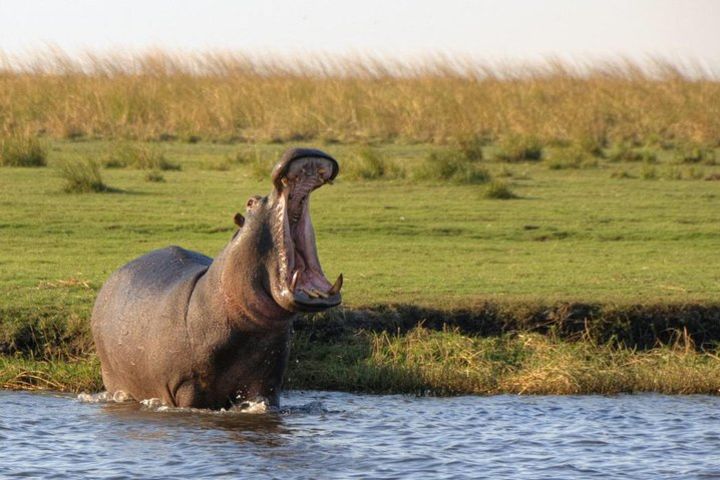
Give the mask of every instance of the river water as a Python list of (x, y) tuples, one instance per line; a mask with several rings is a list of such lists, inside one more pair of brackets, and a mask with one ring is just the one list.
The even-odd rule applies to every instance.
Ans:
[(625, 395), (619, 396), (506, 396), (437, 398), (429, 397), (364, 395), (330, 392), (288, 392), (283, 397), (281, 410), (262, 413), (190, 411), (134, 403), (88, 402), (66, 395), (0, 391), (0, 477), (74, 478), (202, 478), (438, 478), (720, 478), (720, 397), (700, 396)]

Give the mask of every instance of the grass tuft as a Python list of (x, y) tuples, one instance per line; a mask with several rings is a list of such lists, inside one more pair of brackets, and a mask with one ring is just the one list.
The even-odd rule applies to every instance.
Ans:
[(624, 143), (620, 143), (613, 146), (608, 153), (607, 157), (610, 162), (632, 162), (657, 163), (657, 151), (651, 147), (634, 147)]
[(500, 139), (498, 146), (498, 150), (495, 155), (498, 160), (509, 162), (538, 161), (542, 159), (543, 153), (542, 144), (538, 138), (534, 136), (520, 135), (506, 135)]
[(487, 142), (485, 139), (474, 134), (473, 136), (462, 138), (458, 141), (458, 149), (469, 161), (474, 162), (482, 160), (484, 157), (483, 148)]
[(506, 183), (498, 181), (492, 181), (487, 187), (483, 195), (486, 199), (499, 199), (503, 200), (519, 198), (510, 188)]
[(675, 152), (674, 157), (675, 163), (688, 164), (695, 164), (716, 165), (716, 157), (714, 149), (705, 146), (689, 144), (679, 147)]
[(42, 167), (47, 165), (47, 150), (36, 137), (17, 134), (0, 139), (0, 166), (17, 167)]
[(576, 148), (594, 157), (602, 158), (604, 155), (603, 149), (606, 143), (604, 139), (601, 140), (594, 136), (587, 135), (583, 135), (575, 140), (574, 145)]
[(103, 165), (107, 168), (131, 168), (149, 170), (180, 170), (180, 166), (170, 162), (166, 159), (163, 153), (153, 146), (145, 144), (135, 144), (128, 142), (118, 142), (113, 145), (108, 153)]
[(630, 179), (637, 178), (625, 169), (618, 169), (620, 170), (616, 170), (611, 173), (610, 177), (614, 179)]
[(575, 146), (569, 147), (553, 151), (549, 157), (543, 161), (551, 170), (575, 169), (596, 167), (599, 161), (585, 150)]
[(656, 168), (652, 165), (647, 163), (642, 166), (640, 174), (641, 178), (645, 180), (654, 180), (658, 178), (658, 172)]
[(372, 180), (405, 178), (405, 172), (397, 163), (384, 156), (378, 150), (366, 147), (356, 151), (350, 162), (346, 163), (343, 175), (353, 179)]
[(100, 172), (100, 167), (96, 161), (89, 159), (83, 162), (81, 161), (73, 161), (63, 162), (59, 167), (60, 176), (66, 181), (63, 190), (67, 193), (89, 193), (106, 192), (110, 190), (108, 186), (103, 181)]
[(423, 164), (417, 167), (414, 173), (414, 178), (423, 181), (447, 181), (458, 184), (479, 184), (486, 183), (491, 180), (491, 175), (486, 169), (481, 167), (477, 162), (469, 160), (467, 156), (461, 152), (456, 150), (446, 150), (448, 151), (434, 152), (430, 153), (426, 158)]
[(146, 174), (145, 179), (146, 181), (151, 182), (158, 183), (165, 182), (165, 178), (160, 171), (156, 170), (151, 170)]

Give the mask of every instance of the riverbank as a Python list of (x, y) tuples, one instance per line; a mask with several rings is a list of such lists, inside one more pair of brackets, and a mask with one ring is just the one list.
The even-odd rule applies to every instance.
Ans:
[[(355, 392), (444, 395), (517, 393), (522, 394), (603, 394), (643, 392), (720, 394), (720, 359), (717, 347), (720, 336), (720, 304), (704, 305), (607, 306), (574, 304), (505, 306), (487, 304), (473, 310), (443, 311), (406, 306), (344, 310), (298, 319), (284, 388), (337, 390)], [(0, 386), (11, 389), (46, 389), (75, 392), (92, 392), (102, 390), (98, 360), (92, 352), (89, 332), (82, 328), (67, 328), (65, 323), (41, 323), (17, 333), (14, 342), (8, 341), (7, 328), (0, 358)]]

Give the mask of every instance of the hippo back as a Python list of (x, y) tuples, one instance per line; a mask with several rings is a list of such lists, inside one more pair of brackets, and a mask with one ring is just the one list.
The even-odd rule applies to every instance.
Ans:
[(130, 394), (138, 400), (153, 397), (171, 400), (174, 393), (169, 391), (179, 378), (190, 374), (193, 360), (187, 328), (187, 314), (189, 302), (195, 285), (212, 263), (212, 258), (177, 247), (168, 247), (149, 253), (130, 262), (113, 273), (99, 293), (93, 311), (91, 324), (97, 351), (101, 361), (103, 380), (107, 389), (112, 392), (120, 390)]

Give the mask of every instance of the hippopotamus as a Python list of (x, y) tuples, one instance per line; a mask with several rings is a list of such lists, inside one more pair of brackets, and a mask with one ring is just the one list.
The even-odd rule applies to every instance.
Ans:
[(317, 149), (293, 148), (284, 153), (271, 173), (273, 188), (268, 196), (252, 196), (247, 202), (245, 216), (236, 213), (234, 220), (239, 228), (215, 259), (175, 246), (155, 250), (132, 261), (112, 273), (99, 292), (92, 312), (91, 327), (100, 362), (103, 383), (109, 393), (127, 395), (136, 400), (158, 398), (167, 406), (221, 409), (248, 400), (262, 398), (276, 407), (288, 359), (293, 319), (299, 312), (318, 312), (340, 305), (343, 274), (332, 285), (325, 276), (319, 261), (309, 207), (310, 193), (336, 178), (339, 170), (337, 160)]

